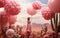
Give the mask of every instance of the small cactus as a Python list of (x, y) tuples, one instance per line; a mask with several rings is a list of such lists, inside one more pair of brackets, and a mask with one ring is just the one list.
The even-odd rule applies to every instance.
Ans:
[(46, 23), (44, 28), (43, 26), (43, 30), (45, 33), (46, 35), (47, 29)]

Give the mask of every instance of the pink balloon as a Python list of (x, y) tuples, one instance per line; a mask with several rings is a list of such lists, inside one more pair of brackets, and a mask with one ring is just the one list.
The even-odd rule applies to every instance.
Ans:
[(9, 22), (10, 24), (14, 24), (16, 21), (16, 16), (10, 16), (9, 18)]
[(32, 16), (36, 14), (37, 11), (36, 10), (32, 8), (28, 8), (27, 11), (28, 14)]
[(8, 17), (6, 13), (4, 12), (0, 12), (0, 24), (6, 24), (8, 21)]
[(50, 9), (54, 12), (60, 12), (60, 0), (48, 0), (48, 5)]
[(6, 36), (9, 37), (9, 36), (12, 37), (16, 34), (14, 30), (12, 29), (8, 29), (6, 32)]
[(3, 8), (5, 4), (5, 0), (0, 0), (0, 9), (2, 6)]
[(51, 13), (52, 13), (52, 19), (54, 16), (54, 12), (52, 12), (51, 11), (49, 8), (44, 8), (46, 9), (42, 9), (42, 17), (43, 15), (44, 19), (48, 20), (51, 19)]
[(16, 1), (12, 0), (7, 0), (6, 3), (5, 7), (5, 11), (10, 15), (16, 15), (20, 13), (21, 8), (20, 7), (20, 3), (19, 5)]
[(38, 1), (34, 1), (32, 4), (33, 8), (36, 10), (41, 9), (41, 3)]

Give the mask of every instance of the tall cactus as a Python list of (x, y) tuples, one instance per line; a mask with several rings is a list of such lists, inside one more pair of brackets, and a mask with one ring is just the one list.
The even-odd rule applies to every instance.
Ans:
[[(55, 38), (58, 38), (58, 13), (55, 13), (54, 18), (53, 19), (51, 18), (51, 27), (52, 27), (52, 30), (56, 32), (56, 35)], [(51, 15), (51, 17), (53, 16)], [(52, 20), (54, 20), (52, 21)], [(54, 28), (54, 27), (56, 27)], [(54, 21), (54, 22), (53, 22)]]

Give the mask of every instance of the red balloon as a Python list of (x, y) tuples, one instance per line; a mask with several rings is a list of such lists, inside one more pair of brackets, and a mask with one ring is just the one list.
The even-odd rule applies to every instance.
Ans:
[(2, 6), (3, 8), (5, 4), (5, 0), (0, 0), (0, 9)]
[(34, 1), (32, 4), (33, 8), (36, 10), (41, 9), (41, 3), (38, 1)]
[(37, 11), (36, 10), (32, 8), (28, 8), (27, 11), (28, 14), (32, 16), (36, 14)]
[(12, 0), (7, 0), (6, 3), (5, 7), (5, 11), (10, 15), (15, 15), (19, 14), (21, 9), (20, 6), (16, 1)]
[(48, 5), (50, 9), (54, 12), (60, 12), (60, 0), (48, 0)]
[(0, 24), (6, 24), (8, 21), (8, 17), (6, 13), (4, 12), (0, 12)]
[(10, 15), (9, 19), (9, 23), (12, 24), (14, 24), (16, 21), (16, 16), (12, 16)]
[(46, 9), (42, 9), (42, 17), (43, 15), (44, 19), (49, 20), (51, 19), (51, 13), (52, 15), (52, 19), (54, 16), (54, 12), (53, 12), (48, 8), (44, 8)]

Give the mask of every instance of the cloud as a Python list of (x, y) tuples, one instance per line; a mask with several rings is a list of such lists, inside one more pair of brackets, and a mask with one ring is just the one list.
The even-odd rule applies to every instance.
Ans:
[[(16, 26), (17, 24), (26, 25), (27, 23), (27, 17), (31, 17), (28, 13), (27, 15), (27, 8), (30, 7), (31, 7), (32, 3), (33, 2), (27, 2), (26, 4), (25, 0), (14, 0), (21, 5), (21, 11), (17, 16), (17, 20), (15, 24)], [(48, 21), (43, 18), (41, 14), (41, 10), (38, 10), (36, 14), (37, 15), (32, 16), (32, 22), (32, 23), (36, 22), (34, 23), (43, 23), (48, 22), (49, 24), (49, 21)], [(42, 9), (47, 7), (47, 5), (45, 4), (43, 4), (43, 8)], [(0, 11), (4, 11), (4, 8), (0, 8)], [(27, 1), (28, 0), (26, 0), (26, 1)]]
[[(27, 9), (29, 6), (30, 8), (32, 3), (24, 3), (26, 4), (21, 4), (21, 9), (22, 7), (20, 14), (17, 15), (17, 21), (19, 24), (26, 25), (27, 23), (27, 17), (31, 17), (29, 14), (28, 16)], [(41, 10), (38, 10), (36, 14), (37, 15), (32, 16), (32, 23), (48, 23), (50, 22), (46, 20), (42, 17), (41, 12)], [(47, 7), (46, 3), (45, 5), (44, 3), (42, 9)], [(16, 22), (16, 24), (17, 24), (17, 23)]]

